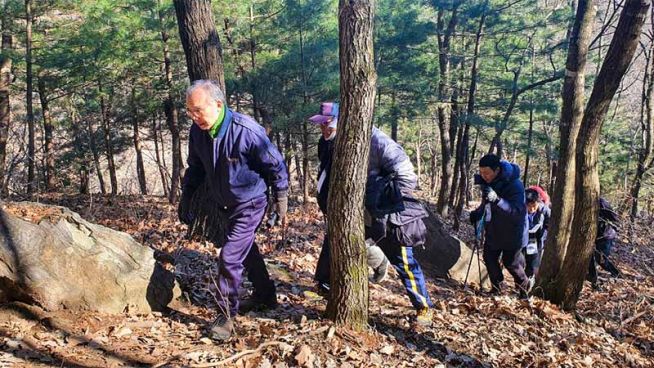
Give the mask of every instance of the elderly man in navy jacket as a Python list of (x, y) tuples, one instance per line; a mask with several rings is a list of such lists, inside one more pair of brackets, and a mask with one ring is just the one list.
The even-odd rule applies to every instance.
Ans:
[(265, 130), (250, 117), (228, 109), (222, 91), (216, 82), (208, 80), (197, 80), (188, 89), (186, 95), (187, 112), (194, 122), (190, 129), (189, 140), (188, 168), (185, 173), (182, 188), (183, 192), (179, 210), (180, 221), (191, 223), (193, 214), (189, 212), (190, 202), (194, 192), (204, 181), (208, 181), (210, 196), (218, 208), (226, 229), (219, 258), (219, 273), (217, 282), (220, 313), (210, 330), (211, 337), (220, 340), (228, 339), (233, 331), (232, 319), (239, 311), (238, 290), (245, 267), (254, 288), (253, 301), (266, 307), (277, 307), (275, 286), (268, 273), (263, 259), (254, 241), (256, 230), (260, 224), (266, 211), (268, 186), (272, 187), (275, 210), (281, 219), (286, 215), (287, 207), (288, 174), (283, 158), (267, 137)]
[(476, 223), (483, 218), (485, 231), (485, 242), (483, 252), (483, 256), (494, 292), (499, 292), (503, 276), (499, 261), (501, 257), (502, 262), (514, 279), (516, 285), (519, 290), (520, 298), (527, 298), (529, 282), (524, 270), (525, 266), (525, 260), (521, 250), (523, 244), (527, 244), (528, 238), (528, 226), (524, 187), (520, 179), (520, 170), (518, 166), (503, 160), (493, 154), (489, 154), (482, 157), (479, 162), (480, 174), (475, 178), (475, 182), (482, 185), (482, 204), (470, 214), (471, 222)]

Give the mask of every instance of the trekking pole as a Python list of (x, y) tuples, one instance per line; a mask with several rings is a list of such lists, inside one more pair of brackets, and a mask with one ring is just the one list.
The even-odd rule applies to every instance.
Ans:
[(475, 234), (475, 242), (470, 259), (467, 270), (466, 275), (464, 282), (464, 289), (467, 289), (467, 282), (472, 262), (475, 255), (477, 253), (479, 271), (480, 281), (480, 290), (481, 288), (481, 281), (480, 262), (478, 252), (477, 252), (480, 245), (481, 240), (483, 232), (483, 225), (485, 221), (485, 209), (482, 218), (476, 223)]

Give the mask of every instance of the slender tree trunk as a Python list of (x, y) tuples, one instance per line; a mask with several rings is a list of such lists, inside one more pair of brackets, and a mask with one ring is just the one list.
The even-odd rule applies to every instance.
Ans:
[[(631, 197), (630, 220), (634, 222), (638, 214), (638, 202), (643, 179), (644, 175), (649, 171), (654, 164), (654, 70), (654, 40), (650, 40), (650, 48), (646, 55), (647, 65), (644, 75), (643, 82), (643, 90), (641, 100), (641, 129), (640, 146), (638, 150), (638, 161), (636, 171), (630, 191)], [(654, 30), (654, 7), (650, 12), (650, 21), (653, 32)]]
[(478, 63), (484, 26), (487, 14), (488, 0), (484, 4), (484, 5), (475, 37), (475, 43), (470, 75), (470, 84), (468, 90), (468, 98), (466, 110), (466, 120), (461, 138), (459, 143), (460, 155), (460, 166), (459, 164), (460, 176), (458, 190), (458, 202), (455, 208), (455, 222), (454, 227), (457, 232), (460, 227), (460, 220), (464, 206), (468, 201), (469, 173), (471, 166), (471, 158), (469, 158), (469, 135), (470, 125), (469, 121), (474, 115), (475, 111), (478, 71)]
[(422, 120), (419, 120), (418, 135), (418, 141), (416, 145), (416, 161), (417, 181), (417, 185), (416, 189), (420, 190), (421, 184), (420, 186), (422, 174), (422, 146), (423, 142), (422, 137)]
[(558, 293), (560, 272), (567, 250), (574, 210), (575, 166), (575, 155), (577, 138), (583, 115), (585, 77), (584, 72), (592, 28), (592, 23), (596, 10), (592, 0), (580, 0), (577, 7), (576, 17), (570, 39), (566, 64), (566, 72), (562, 92), (562, 106), (560, 124), (560, 150), (554, 193), (551, 197), (552, 203), (552, 216), (542, 262), (537, 279), (538, 283), (547, 297)]
[(211, 79), (217, 81), (226, 96), (222, 50), (218, 34), (216, 29), (210, 0), (174, 0), (179, 32), (186, 58), (188, 75), (191, 81), (202, 79)]
[(29, 195), (33, 194), (36, 189), (35, 167), (36, 163), (35, 152), (35, 126), (33, 110), (33, 93), (32, 50), (32, 26), (33, 22), (32, 13), (32, 0), (25, 0), (26, 24), (26, 97), (26, 103), (28, 131), (28, 176), (27, 191)]
[(438, 124), (441, 147), (441, 175), (438, 199), (437, 200), (437, 211), (442, 217), (446, 217), (449, 212), (448, 202), (452, 184), (453, 169), (452, 156), (452, 138), (450, 134), (450, 124), (452, 123), (448, 117), (451, 108), (449, 95), (450, 91), (449, 81), (450, 67), (450, 41), (458, 21), (458, 6), (461, 4), (457, 2), (452, 12), (447, 28), (444, 27), (443, 14), (443, 10), (439, 8), (438, 13), (437, 25), (439, 32), (438, 42), (439, 56), (439, 72), (440, 76), (438, 90), (439, 103), (437, 108)]
[(97, 144), (95, 138), (95, 133), (93, 129), (92, 124), (90, 119), (86, 119), (88, 133), (89, 135), (89, 143), (93, 157), (93, 160), (96, 173), (98, 177), (98, 181), (100, 190), (102, 195), (106, 195), (106, 188), (105, 183), (100, 164), (99, 155)]
[(524, 170), (523, 182), (525, 186), (528, 186), (529, 171), (530, 165), (530, 160), (532, 148), (533, 122), (534, 124), (533, 111), (533, 99), (530, 103), (529, 120), (528, 135), (527, 142), (526, 159), (525, 163)]
[(136, 166), (140, 192), (143, 196), (148, 194), (146, 178), (142, 152), (139, 128), (139, 118), (136, 99), (135, 84), (135, 80), (132, 83), (131, 97), (132, 111), (131, 115), (133, 131), (133, 142), (136, 154)]
[(172, 143), (172, 172), (170, 186), (170, 190), (164, 188), (164, 193), (167, 193), (168, 199), (170, 203), (175, 204), (178, 200), (180, 188), (181, 172), (183, 168), (181, 150), (181, 144), (179, 128), (178, 110), (174, 100), (173, 93), (174, 87), (173, 87), (171, 63), (168, 42), (169, 37), (165, 25), (165, 16), (162, 9), (161, 0), (157, 0), (158, 8), (158, 14), (161, 32), (161, 36), (163, 48), (164, 66), (164, 74), (167, 95), (164, 104), (164, 108), (167, 124), (171, 133)]
[(111, 196), (116, 196), (118, 192), (118, 186), (116, 168), (114, 158), (114, 152), (109, 120), (109, 106), (104, 95), (102, 83), (98, 81), (98, 86), (100, 97), (101, 119), (104, 137), (108, 167), (110, 177), (111, 191)]
[[(304, 205), (308, 205), (309, 192), (310, 182), (309, 163), (308, 150), (309, 142), (308, 124), (305, 118), (302, 122), (302, 168), (303, 174), (302, 178), (303, 200)], [(303, 103), (305, 108), (310, 102), (308, 87), (308, 79), (305, 66), (304, 39), (304, 21), (301, 19), (299, 33), (300, 59), (300, 63), (303, 92)]]
[(326, 313), (337, 323), (360, 330), (366, 328), (368, 316), (368, 270), (366, 262), (366, 249), (364, 241), (363, 202), (371, 135), (374, 104), (376, 75), (374, 66), (373, 47), (374, 0), (364, 0), (354, 1), (340, 0), (339, 9), (339, 46), (342, 108), (339, 126), (339, 133), (336, 139), (333, 168), (331, 176), (328, 217), (328, 234), (331, 246), (331, 271), (330, 282), (332, 287)]
[(155, 158), (160, 175), (164, 196), (170, 197), (169, 189), (166, 170), (165, 171), (165, 166), (162, 162), (161, 158), (159, 145), (158, 132), (159, 128), (157, 122), (157, 117), (153, 115), (152, 122), (152, 134), (154, 142), (155, 154)]
[(396, 103), (396, 92), (394, 89), (391, 94), (391, 137), (393, 141), (397, 142), (398, 126), (398, 113), (397, 115), (398, 109)]
[[(10, 88), (13, 79), (12, 70), (12, 60), (9, 54), (13, 47), (12, 36), (9, 30), (8, 4), (2, 0), (2, 9), (3, 13), (1, 17), (2, 37), (0, 47), (0, 183), (1, 187), (5, 181), (5, 171), (6, 153), (10, 122)], [(3, 189), (2, 194), (5, 194)]]
[(45, 164), (45, 188), (47, 192), (54, 190), (55, 186), (55, 169), (54, 148), (53, 135), (54, 127), (52, 122), (45, 84), (44, 76), (40, 75), (38, 79), (37, 84), (41, 105), (42, 114), (44, 129), (44, 138), (45, 142), (44, 146)]

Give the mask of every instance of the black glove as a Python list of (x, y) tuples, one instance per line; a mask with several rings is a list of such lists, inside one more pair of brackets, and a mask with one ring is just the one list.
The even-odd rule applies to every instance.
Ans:
[(180, 222), (184, 224), (189, 225), (193, 222), (194, 216), (191, 211), (192, 196), (182, 195), (181, 199), (178, 206), (178, 217)]
[(472, 211), (469, 216), (471, 224), (474, 226), (475, 226), (477, 222), (481, 219), (481, 213), (476, 211)]
[(278, 222), (281, 223), (284, 219), (287, 213), (288, 207), (288, 200), (287, 191), (286, 190), (275, 192), (272, 210), (277, 214), (278, 218)]
[(485, 201), (489, 203), (494, 203), (495, 205), (498, 201), (499, 203), (500, 198), (494, 190), (489, 186), (484, 186), (482, 189), (482, 196)]

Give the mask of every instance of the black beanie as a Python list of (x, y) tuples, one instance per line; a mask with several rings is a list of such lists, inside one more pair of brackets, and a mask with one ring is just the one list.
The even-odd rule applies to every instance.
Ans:
[(480, 159), (479, 163), (479, 167), (488, 167), (494, 170), (500, 167), (500, 159), (497, 155), (493, 154), (487, 154)]

